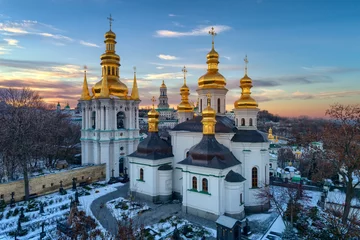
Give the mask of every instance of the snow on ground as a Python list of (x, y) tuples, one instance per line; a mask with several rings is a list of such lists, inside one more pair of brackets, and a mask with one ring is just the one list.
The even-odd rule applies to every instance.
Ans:
[[(343, 192), (337, 189), (334, 189), (334, 191), (329, 191), (327, 197), (327, 202), (340, 204), (344, 205), (345, 204), (345, 200), (346, 196), (345, 192)], [(351, 202), (351, 205), (354, 206), (360, 206), (360, 201), (359, 199), (354, 197)]]
[[(28, 221), (21, 224), (23, 229), (28, 229), (28, 234), (22, 237), (16, 237), (20, 240), (31, 239), (38, 239), (41, 231), (41, 224), (45, 221), (45, 231), (48, 237), (50, 236), (56, 238), (56, 225), (58, 221), (65, 220), (70, 210), (70, 200), (75, 198), (74, 191), (68, 189), (66, 195), (61, 195), (58, 193), (54, 193), (39, 197), (29, 202), (34, 202), (37, 207), (40, 201), (45, 204), (44, 209), (44, 214), (40, 214), (38, 207), (35, 208), (28, 212), (25, 210), (28, 208), (29, 204), (25, 202), (18, 202), (14, 208), (6, 207), (2, 213), (0, 212), (3, 216), (0, 220), (0, 239), (3, 240), (15, 239), (8, 234), (17, 229), (17, 224), (20, 214), (20, 208), (22, 207), (25, 209), (24, 214), (28, 219)], [(105, 182), (98, 182), (85, 187), (84, 188), (80, 187), (77, 188), (80, 195), (79, 199), (80, 203), (79, 210), (83, 210), (97, 221), (94, 217), (90, 209), (90, 205), (95, 199), (108, 193), (118, 189), (114, 188), (124, 185), (120, 183), (104, 186)], [(15, 209), (19, 209), (19, 213), (14, 214)], [(98, 223), (100, 230), (103, 230), (102, 226)], [(81, 196), (82, 193), (85, 196)]]
[[(283, 232), (285, 229), (285, 225), (281, 216), (279, 215), (273, 223), (273, 224), (264, 236), (263, 239), (267, 239), (265, 238), (270, 235), (273, 237), (275, 236), (269, 232), (283, 233)], [(269, 238), (271, 238), (270, 236)]]
[(140, 213), (145, 211), (149, 209), (149, 207), (145, 204), (140, 204), (136, 202), (131, 202), (128, 200), (121, 197), (116, 199), (115, 199), (106, 203), (106, 206), (110, 211), (115, 218), (119, 220), (123, 220), (125, 218), (132, 218), (136, 216)]
[(212, 237), (216, 238), (216, 230), (208, 228), (195, 225), (184, 219), (180, 219), (175, 216), (167, 219), (163, 219), (159, 221), (159, 223), (154, 224), (150, 226), (145, 227), (154, 238), (155, 240), (166, 239), (171, 236), (176, 228), (179, 230), (180, 237), (183, 239), (189, 239), (200, 240), (203, 236), (207, 237), (205, 238)]

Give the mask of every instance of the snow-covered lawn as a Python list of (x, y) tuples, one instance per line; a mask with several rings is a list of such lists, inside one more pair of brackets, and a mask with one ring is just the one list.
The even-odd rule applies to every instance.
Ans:
[(173, 217), (166, 219), (162, 219), (157, 223), (150, 226), (146, 226), (145, 228), (147, 232), (147, 237), (153, 236), (153, 239), (157, 240), (164, 239), (169, 239), (166, 237), (171, 237), (176, 227), (179, 231), (179, 234), (182, 239), (193, 239), (200, 240), (203, 236), (207, 237), (205, 238), (212, 237), (216, 238), (216, 230), (208, 228), (195, 225), (184, 219), (180, 219), (174, 215)]
[[(345, 192), (343, 192), (337, 189), (334, 189), (334, 191), (329, 191), (327, 197), (327, 202), (339, 204), (343, 205), (345, 204), (345, 200), (346, 196)], [(354, 197), (351, 202), (351, 205), (354, 206), (360, 207), (360, 199)]]
[[(41, 224), (45, 221), (45, 231), (48, 237), (56, 237), (56, 222), (65, 220), (70, 210), (70, 205), (71, 199), (75, 200), (75, 192), (68, 188), (66, 195), (61, 195), (58, 193), (53, 193), (48, 195), (42, 196), (30, 201), (34, 207), (29, 208), (30, 204), (25, 202), (18, 202), (14, 208), (12, 208), (8, 205), (4, 210), (4, 212), (0, 212), (0, 240), (15, 239), (9, 235), (9, 234), (17, 229), (17, 224), (20, 214), (20, 208), (24, 207), (24, 214), (28, 221), (22, 223), (21, 225), (23, 229), (27, 229), (28, 233), (22, 237), (16, 237), (19, 239), (38, 239), (41, 231)], [(124, 184), (120, 183), (106, 186), (104, 182), (97, 182), (84, 187), (78, 187), (80, 206), (77, 208), (84, 211), (96, 220), (92, 214), (90, 207), (91, 203), (97, 198), (113, 191), (118, 190), (114, 187), (122, 186)], [(44, 214), (39, 214), (39, 204), (41, 201), (44, 205)], [(102, 226), (98, 223), (100, 230), (103, 230)]]
[(140, 204), (136, 202), (131, 202), (128, 200), (121, 197), (116, 199), (115, 199), (106, 203), (106, 206), (110, 211), (115, 218), (119, 220), (124, 220), (128, 218), (133, 218), (139, 214), (147, 210), (149, 210), (149, 207), (145, 204)]

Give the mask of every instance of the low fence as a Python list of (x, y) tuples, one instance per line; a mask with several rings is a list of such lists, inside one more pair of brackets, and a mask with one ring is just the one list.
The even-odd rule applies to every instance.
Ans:
[[(57, 173), (48, 174), (40, 176), (29, 178), (30, 194), (35, 194), (38, 196), (58, 191), (60, 187), (60, 181), (62, 181), (63, 188), (66, 189), (72, 187), (72, 179), (75, 178), (77, 179), (76, 183), (78, 184), (82, 182), (89, 182), (89, 183), (105, 179), (105, 164), (93, 166), (86, 166), (66, 171), (62, 171)], [(20, 201), (24, 199), (24, 180), (18, 180), (12, 182), (0, 184), (0, 194), (3, 199), (7, 202), (9, 202), (11, 198), (11, 193), (14, 192), (14, 197), (15, 201)]]

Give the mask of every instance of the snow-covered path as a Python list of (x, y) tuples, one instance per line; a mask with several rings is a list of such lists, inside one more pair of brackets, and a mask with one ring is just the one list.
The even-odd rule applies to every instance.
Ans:
[(110, 211), (105, 205), (108, 202), (114, 199), (121, 197), (125, 198), (127, 196), (129, 188), (129, 183), (127, 183), (122, 186), (118, 187), (117, 188), (116, 186), (117, 190), (109, 193), (94, 200), (91, 205), (90, 208), (94, 216), (101, 224), (105, 229), (113, 235), (116, 235), (118, 227), (116, 218), (112, 215)]

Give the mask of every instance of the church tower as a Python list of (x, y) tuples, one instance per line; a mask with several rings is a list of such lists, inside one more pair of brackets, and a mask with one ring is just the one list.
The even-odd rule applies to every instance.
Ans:
[(214, 38), (216, 34), (213, 27), (209, 33), (212, 37), (212, 47), (211, 51), (207, 55), (207, 62), (208, 68), (206, 73), (198, 79), (198, 89), (196, 90), (199, 96), (199, 114), (207, 107), (207, 99), (206, 95), (209, 93), (211, 94), (211, 107), (215, 110), (218, 115), (224, 115), (226, 110), (226, 94), (229, 90), (225, 88), (226, 84), (226, 78), (220, 74), (218, 70), (219, 58), (219, 54), (215, 51), (214, 44)]
[(184, 83), (182, 87), (180, 88), (181, 102), (177, 107), (178, 119), (178, 123), (179, 123), (192, 119), (194, 115), (194, 108), (189, 102), (188, 96), (190, 95), (188, 86), (186, 84), (186, 75), (187, 71), (185, 65), (184, 68), (182, 70), (184, 74)]
[(115, 49), (116, 43), (116, 35), (111, 29), (111, 21), (113, 21), (110, 14), (110, 30), (105, 33), (105, 51), (101, 56), (102, 79), (93, 86), (92, 91), (92, 97), (89, 93), (85, 69), (82, 95), (79, 101), (82, 109), (82, 134), (81, 138), (82, 152), (82, 164), (106, 164), (106, 179), (127, 173), (128, 165), (127, 155), (135, 150), (139, 142), (139, 131), (138, 110), (140, 101), (136, 81), (136, 76), (134, 73), (134, 82), (131, 96), (128, 95), (128, 89), (126, 85), (120, 81), (120, 57), (116, 53)]
[(239, 129), (257, 129), (257, 114), (259, 110), (257, 102), (251, 97), (252, 80), (248, 77), (247, 72), (247, 68), (248, 60), (246, 55), (244, 60), (245, 64), (245, 73), (244, 77), (240, 81), (240, 87), (242, 90), (241, 96), (234, 104), (235, 122), (235, 126)]
[(160, 94), (158, 108), (161, 109), (168, 109), (169, 107), (167, 93), (167, 88), (164, 82), (164, 79), (160, 88)]

